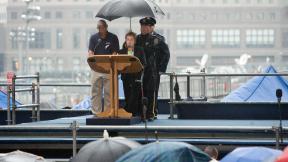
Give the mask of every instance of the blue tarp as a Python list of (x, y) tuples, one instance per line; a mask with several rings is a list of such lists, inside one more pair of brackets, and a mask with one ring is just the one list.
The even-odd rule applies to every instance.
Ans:
[[(77, 104), (72, 106), (72, 109), (82, 110), (85, 109), (91, 109), (92, 106), (91, 101), (91, 97), (89, 96), (90, 97), (85, 97), (81, 102)], [(124, 96), (123, 83), (121, 79), (118, 79), (119, 89), (119, 96), (120, 98), (124, 98)]]
[[(278, 89), (282, 89), (283, 94), (282, 99), (282, 101), (287, 102), (288, 102), (288, 82), (281, 76), (255, 76), (246, 83), (230, 93), (230, 94), (221, 100), (221, 102), (277, 102), (276, 91)], [(273, 66), (268, 66), (264, 71), (264, 73), (277, 73)]]
[[(7, 109), (7, 94), (4, 92), (0, 90), (0, 109)], [(16, 105), (22, 105), (18, 102), (16, 102)], [(10, 101), (11, 104), (9, 105), (12, 105), (12, 100), (11, 98)]]

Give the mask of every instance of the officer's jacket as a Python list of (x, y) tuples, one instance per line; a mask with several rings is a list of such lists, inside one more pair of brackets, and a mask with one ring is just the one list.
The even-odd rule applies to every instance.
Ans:
[(136, 44), (139, 46), (143, 47), (145, 52), (147, 65), (147, 68), (151, 68), (156, 70), (158, 72), (165, 72), (167, 68), (168, 63), (170, 58), (170, 54), (168, 46), (165, 42), (165, 38), (157, 33), (155, 32), (153, 32), (153, 33), (145, 35), (138, 35), (137, 37)]

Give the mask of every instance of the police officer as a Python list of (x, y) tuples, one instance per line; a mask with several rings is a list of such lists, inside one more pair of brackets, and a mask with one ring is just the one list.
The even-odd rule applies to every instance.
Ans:
[(170, 53), (168, 45), (165, 42), (165, 37), (161, 35), (154, 30), (155, 28), (156, 21), (155, 19), (151, 17), (150, 19), (154, 22), (152, 26), (151, 27), (151, 31), (152, 35), (154, 35), (159, 39), (161, 40), (161, 43), (159, 44), (158, 53), (156, 56), (157, 73), (156, 77), (156, 102), (155, 109), (154, 114), (155, 112), (155, 118), (157, 118), (158, 108), (158, 94), (160, 82), (160, 73), (162, 73), (166, 72), (167, 67), (170, 57)]
[(154, 31), (154, 29), (156, 22), (155, 18), (149, 17), (145, 17), (139, 21), (141, 26), (141, 33), (137, 37), (136, 44), (144, 48), (146, 59), (146, 67), (144, 70), (143, 86), (144, 96), (147, 97), (148, 101), (146, 116), (147, 120), (151, 121), (157, 118), (157, 100), (160, 78), (159, 72), (164, 72), (166, 71), (170, 56), (170, 54), (168, 46), (165, 42), (165, 38), (159, 34)]

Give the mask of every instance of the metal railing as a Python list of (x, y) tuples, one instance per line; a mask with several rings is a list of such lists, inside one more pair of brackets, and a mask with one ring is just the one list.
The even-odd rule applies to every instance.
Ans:
[[(29, 75), (21, 76), (17, 76), (14, 74), (12, 78), (12, 84), (7, 84), (7, 125), (15, 125), (16, 123), (16, 109), (19, 108), (32, 108), (32, 117), (31, 117), (33, 122), (38, 121), (40, 121), (40, 78), (39, 73), (36, 73), (36, 75)], [(31, 92), (32, 98), (32, 103), (30, 104), (17, 105), (16, 102), (16, 93), (18, 92)], [(28, 85), (32, 87), (30, 88), (16, 89), (16, 80), (20, 80), (18, 79), (36, 79), (36, 82)], [(11, 106), (10, 101), (12, 98), (12, 117), (11, 114)], [(34, 110), (37, 109), (36, 111)]]
[(176, 101), (174, 98), (174, 81), (175, 77), (185, 77), (187, 80), (186, 98), (192, 97), (190, 95), (190, 78), (202, 78), (202, 82), (201, 86), (202, 94), (203, 101), (206, 100), (207, 96), (207, 82), (206, 82), (208, 77), (228, 77), (230, 80), (230, 84), (228, 88), (231, 90), (231, 78), (234, 77), (244, 77), (251, 76), (249, 77), (256, 76), (288, 76), (288, 73), (260, 73), (254, 74), (256, 73), (237, 74), (209, 74), (202, 72), (204, 73), (185, 73), (181, 74), (171, 73), (161, 73), (161, 75), (164, 75), (169, 76), (169, 80), (170, 86), (169, 84), (170, 98), (170, 103), (169, 101), (170, 107), (170, 119), (174, 119), (174, 110), (175, 104), (191, 102), (193, 101)]

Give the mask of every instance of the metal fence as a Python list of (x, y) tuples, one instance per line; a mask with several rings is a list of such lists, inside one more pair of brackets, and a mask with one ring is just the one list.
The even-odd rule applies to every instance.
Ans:
[[(224, 82), (219, 82), (219, 79), (217, 84), (216, 82), (215, 84), (216, 88), (212, 86), (212, 92), (216, 92), (215, 90), (218, 92), (224, 92), (223, 94), (219, 93), (213, 97), (219, 97), (219, 94), (224, 96), (227, 90), (227, 94), (231, 91), (232, 79), (234, 77), (245, 77), (245, 80), (250, 77), (259, 76), (273, 77), (278, 76), (288, 76), (288, 73), (261, 73), (257, 74), (253, 73), (239, 74), (215, 74), (197, 73), (193, 74), (189, 73), (180, 74), (170, 73), (164, 73), (161, 75), (165, 75), (169, 77), (169, 88), (168, 88), (170, 92), (169, 94), (170, 102), (170, 118), (173, 119), (174, 117), (174, 108), (175, 104), (181, 103), (185, 102), (185, 103), (189, 102), (193, 102), (193, 100), (188, 101), (190, 100), (175, 101), (174, 92), (175, 79), (178, 78), (185, 78), (187, 79), (186, 83), (187, 85), (186, 92), (186, 97), (189, 98), (190, 96), (191, 87), (190, 82), (191, 78), (201, 78), (199, 91), (201, 91), (202, 96), (203, 100), (206, 100), (207, 96), (208, 89), (210, 85), (209, 85), (207, 89), (207, 79), (211, 79), (212, 77), (212, 83), (217, 81), (215, 78), (220, 78), (225, 77), (223, 78), (229, 78), (222, 81)], [(220, 91), (217, 90), (218, 89), (219, 87)]]
[[(249, 79), (254, 76), (287, 76), (287, 73), (269, 74), (256, 74), (252, 73), (246, 74), (216, 74), (194, 73), (184, 73), (180, 74), (170, 73), (164, 73), (161, 77), (161, 82), (159, 88), (158, 98), (165, 99), (171, 98), (171, 93), (175, 85), (176, 77), (178, 82), (180, 91), (180, 95), (182, 99), (193, 98), (203, 98), (207, 97), (209, 101), (210, 100), (216, 101), (221, 100), (224, 96), (228, 95), (231, 91), (237, 88), (244, 83)], [(47, 81), (43, 79), (40, 84), (41, 88), (41, 101), (43, 105), (40, 105), (45, 109), (54, 109), (66, 107), (70, 107), (78, 103), (86, 97), (90, 96), (90, 83), (55, 83), (55, 80), (51, 83), (42, 83)], [(22, 94), (17, 94), (16, 98), (23, 103), (27, 103), (31, 101), (30, 95), (26, 93), (20, 93)], [(16, 87), (26, 87), (32, 86), (31, 83), (23, 82), (16, 82)], [(7, 83), (0, 83), (0, 88), (6, 91)], [(173, 78), (173, 82), (171, 82), (171, 77)]]
[[(32, 110), (32, 121), (40, 121), (40, 77), (38, 72), (36, 75), (17, 76), (14, 74), (11, 81), (11, 84), (7, 84), (7, 123), (8, 125), (12, 124), (15, 125), (16, 123), (16, 109), (23, 108), (28, 109), (26, 108), (31, 108)], [(18, 105), (17, 103), (16, 105), (16, 93), (21, 93), (24, 92), (31, 92), (31, 97), (32, 103)], [(31, 85), (31, 89), (30, 87), (28, 88), (16, 89), (16, 80), (22, 80), (25, 79), (33, 79), (37, 82), (32, 82)], [(10, 99), (11, 97), (12, 102), (11, 104)], [(12, 115), (11, 112), (11, 107), (12, 109)]]

